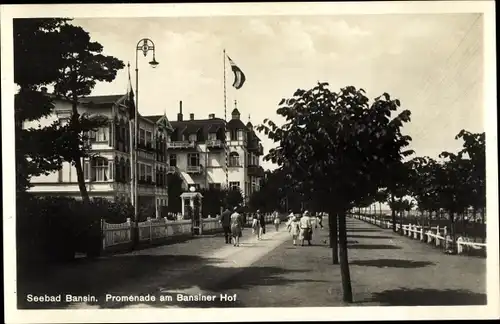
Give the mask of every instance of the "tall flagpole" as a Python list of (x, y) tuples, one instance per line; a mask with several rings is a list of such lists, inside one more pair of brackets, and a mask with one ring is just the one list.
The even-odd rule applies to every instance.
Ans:
[(226, 188), (229, 189), (228, 168), (228, 142), (230, 139), (227, 135), (227, 107), (226, 86), (226, 52), (224, 48), (223, 53), (223, 57), (224, 79), (224, 121), (225, 121), (224, 125), (225, 147), (225, 168), (226, 184)]
[[(134, 184), (135, 179), (134, 178), (134, 168), (135, 162), (134, 157), (133, 130), (133, 126), (131, 121), (127, 124), (129, 124), (129, 129), (130, 159), (130, 198), (133, 205), (135, 206)], [(128, 62), (127, 66), (128, 68), (129, 86), (132, 87), (131, 82), (130, 75), (130, 63)], [(127, 98), (129, 101), (130, 97), (130, 93), (132, 90), (132, 88), (128, 89)], [(135, 119), (134, 122), (135, 124)]]

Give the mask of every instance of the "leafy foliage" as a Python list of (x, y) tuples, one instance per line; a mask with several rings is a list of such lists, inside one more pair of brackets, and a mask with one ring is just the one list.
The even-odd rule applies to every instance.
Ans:
[(230, 189), (229, 191), (228, 189), (225, 199), (225, 205), (228, 206), (233, 207), (237, 207), (242, 206), (243, 202), (243, 197), (242, 192), (238, 189)]
[[(389, 180), (394, 166), (401, 165), (404, 158), (414, 153), (406, 149), (412, 138), (402, 134), (401, 129), (404, 124), (410, 121), (410, 110), (403, 110), (391, 119), (391, 115), (401, 107), (398, 99), (393, 99), (386, 93), (379, 97), (370, 105), (364, 90), (350, 86), (343, 88), (338, 92), (329, 91), (327, 83), (319, 83), (310, 90), (297, 90), (292, 97), (281, 101), (276, 113), (285, 119), (284, 125), (280, 126), (267, 118), (262, 125), (257, 125), (257, 130), (264, 133), (278, 145), (269, 151), (265, 158), (279, 165), (282, 171), (287, 173), (293, 188), (308, 198), (315, 196), (320, 198), (315, 201), (321, 209), (331, 211), (339, 215), (339, 238), (342, 280), (345, 301), (352, 301), (350, 278), (347, 260), (347, 246), (345, 212), (358, 204), (372, 200), (380, 188), (387, 188), (392, 184)], [(336, 229), (329, 234), (334, 237), (336, 243)]]

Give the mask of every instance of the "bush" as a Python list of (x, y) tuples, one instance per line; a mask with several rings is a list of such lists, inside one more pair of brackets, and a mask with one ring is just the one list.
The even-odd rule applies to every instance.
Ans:
[(112, 202), (105, 199), (93, 199), (89, 205), (72, 198), (62, 197), (35, 197), (31, 195), (24, 195), (18, 198), (16, 223), (17, 243), (17, 254), (19, 264), (24, 265), (43, 263), (66, 262), (73, 260), (76, 252), (82, 252), (91, 257), (100, 255), (102, 242), (101, 218), (109, 223), (122, 223), (133, 216), (133, 208), (129, 203), (119, 202)]

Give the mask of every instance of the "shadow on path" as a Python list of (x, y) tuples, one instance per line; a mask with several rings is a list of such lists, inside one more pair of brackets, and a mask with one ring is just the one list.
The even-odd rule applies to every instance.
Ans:
[(392, 239), (394, 238), (390, 236), (376, 235), (370, 236), (372, 235), (360, 235), (354, 234), (356, 235), (348, 235), (349, 238), (358, 238), (375, 239)]
[[(299, 282), (326, 282), (319, 280), (314, 280), (307, 276), (297, 279), (286, 278), (290, 274), (311, 272), (311, 269), (286, 269), (281, 266), (252, 266), (244, 268), (229, 263), (221, 264), (219, 260), (189, 255), (123, 255), (99, 260), (99, 267), (83, 268), (77, 267), (56, 278), (51, 278), (26, 281), (20, 281), (18, 285), (18, 309), (59, 309), (70, 308), (73, 303), (65, 300), (66, 293), (75, 296), (85, 296), (89, 294), (96, 297), (97, 301), (83, 303), (82, 307), (115, 308), (123, 308), (128, 306), (179, 307), (242, 307), (240, 300), (230, 301), (224, 301), (219, 297), (229, 290), (250, 289), (255, 286), (284, 286)], [(215, 300), (209, 301), (177, 301), (177, 292), (192, 288), (204, 294), (216, 296)], [(56, 296), (61, 294), (62, 302), (27, 302), (26, 298), (27, 294)], [(132, 301), (106, 300), (107, 293), (116, 296), (154, 296), (155, 300), (136, 300)]]
[(373, 293), (371, 299), (363, 301), (366, 302), (377, 302), (384, 306), (422, 306), (471, 305), (487, 305), (487, 299), (486, 294), (476, 293), (466, 290), (448, 290), (426, 289), (414, 289), (398, 288), (400, 289), (386, 290), (379, 293)]
[(385, 244), (354, 244), (347, 247), (350, 249), (379, 249), (388, 250), (392, 249), (396, 250), (398, 249), (402, 249), (402, 247), (393, 245)]
[(372, 260), (359, 260), (351, 261), (349, 265), (363, 266), (383, 268), (389, 267), (396, 268), (419, 268), (434, 265), (434, 262), (422, 261), (403, 260), (397, 259), (374, 259)]
[[(350, 233), (357, 233), (357, 232), (361, 233), (368, 232), (378, 232), (382, 231), (380, 229), (370, 228), (347, 228), (347, 232)], [(349, 237), (349, 234), (348, 235)]]

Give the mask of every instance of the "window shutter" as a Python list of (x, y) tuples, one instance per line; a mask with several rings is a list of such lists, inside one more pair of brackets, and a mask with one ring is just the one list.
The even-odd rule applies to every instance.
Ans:
[(109, 161), (108, 166), (109, 180), (113, 180), (114, 178), (114, 163), (113, 161)]
[(85, 180), (89, 180), (90, 178), (90, 174), (89, 170), (90, 168), (89, 161), (84, 161), (83, 166), (84, 174), (84, 178)]

